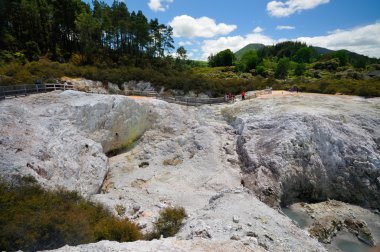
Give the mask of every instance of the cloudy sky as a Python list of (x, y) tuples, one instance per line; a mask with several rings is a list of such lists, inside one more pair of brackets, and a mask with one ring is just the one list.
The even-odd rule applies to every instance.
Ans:
[[(306, 43), (331, 49), (345, 49), (373, 57), (380, 57), (380, 0), (278, 0), (274, 1), (268, 0), (124, 0), (130, 10), (142, 10), (148, 18), (158, 18), (161, 23), (169, 24), (173, 27), (176, 46), (184, 46), (188, 52), (189, 57), (193, 59), (206, 59), (211, 54), (228, 48), (235, 52), (249, 43), (260, 43), (269, 45), (286, 40), (304, 41)], [(105, 1), (111, 4), (111, 0)]]

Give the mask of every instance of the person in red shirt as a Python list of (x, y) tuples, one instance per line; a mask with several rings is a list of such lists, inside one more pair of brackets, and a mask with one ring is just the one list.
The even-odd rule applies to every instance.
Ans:
[(245, 96), (246, 94), (244, 90), (243, 90), (242, 94), (241, 97), (242, 95), (242, 100), (245, 100)]

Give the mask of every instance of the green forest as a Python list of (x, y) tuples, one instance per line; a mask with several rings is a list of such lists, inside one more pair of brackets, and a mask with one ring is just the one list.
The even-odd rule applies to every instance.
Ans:
[(91, 6), (79, 0), (4, 0), (1, 5), (0, 14), (3, 18), (0, 24), (1, 34), (0, 45), (3, 50), (3, 58), (7, 56), (7, 52), (22, 52), (28, 61), (37, 60), (40, 55), (46, 55), (52, 60), (62, 62), (71, 61), (82, 64), (92, 64), (102, 62), (109, 64), (118, 63), (144, 65), (144, 59), (150, 60), (163, 57), (165, 51), (173, 50), (172, 27), (159, 23), (157, 19), (148, 20), (141, 11), (130, 13), (125, 3), (120, 1), (114, 1), (111, 7), (103, 2), (94, 1)]
[(203, 93), (213, 97), (222, 96), (227, 92), (238, 93), (242, 91), (262, 89), (268, 86), (278, 89), (288, 89), (296, 86), (301, 91), (333, 94), (338, 93), (371, 97), (380, 95), (380, 77), (376, 76), (369, 77), (367, 73), (380, 69), (380, 59), (371, 58), (344, 50), (334, 51), (323, 48), (315, 47), (298, 42), (289, 41), (270, 46), (251, 44), (235, 53), (228, 49), (209, 56), (207, 62), (189, 60), (185, 47), (174, 48), (173, 28), (154, 19), (149, 20), (141, 11), (130, 11), (123, 1), (114, 1), (111, 5), (95, 0), (90, 5), (80, 0), (1, 0), (0, 8), (0, 85), (32, 84), (37, 80), (52, 82), (64, 76), (85, 78), (102, 81), (105, 85), (109, 82), (120, 84), (131, 80), (151, 82), (159, 91), (163, 86), (169, 95), (171, 90), (178, 90), (185, 94), (192, 90), (195, 94)]

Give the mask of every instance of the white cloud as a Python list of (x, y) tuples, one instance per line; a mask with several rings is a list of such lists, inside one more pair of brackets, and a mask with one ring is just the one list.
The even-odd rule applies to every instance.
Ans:
[(259, 26), (258, 26), (252, 31), (255, 33), (260, 33), (264, 31), (264, 29)]
[[(148, 5), (150, 9), (156, 12), (160, 11), (162, 12), (166, 11), (169, 7), (169, 3), (171, 3), (175, 0), (149, 0)], [(166, 4), (163, 3), (166, 2)]]
[(376, 23), (368, 25), (347, 30), (338, 30), (331, 32), (326, 36), (306, 37), (300, 37), (295, 40), (300, 41), (316, 46), (325, 47), (332, 50), (347, 49), (347, 50), (373, 57), (380, 57), (380, 22), (376, 22)]
[(312, 9), (320, 5), (324, 4), (329, 3), (330, 0), (289, 0), (285, 2), (277, 1), (272, 1), (267, 4), (267, 10), (271, 16), (280, 17), (286, 17), (291, 15), (297, 12), (301, 12), (304, 10)]
[(256, 33), (252, 33), (245, 36), (239, 36), (223, 37), (213, 40), (207, 40), (203, 41), (203, 45), (201, 47), (202, 53), (202, 59), (206, 59), (212, 53), (214, 54), (218, 52), (226, 49), (230, 49), (234, 52), (238, 50), (251, 43), (261, 43), (267, 45), (271, 45), (277, 42), (269, 37), (262, 34)]
[(275, 28), (278, 30), (293, 30), (296, 28), (294, 26), (280, 25), (279, 25)]
[(187, 15), (183, 15), (181, 16), (177, 16), (168, 24), (173, 27), (173, 33), (174, 37), (187, 37), (191, 38), (198, 37), (210, 38), (214, 37), (218, 35), (226, 35), (235, 30), (238, 27), (235, 25), (229, 25), (222, 23), (216, 24), (215, 20), (211, 19), (207, 17), (202, 17), (197, 19)]
[[(347, 30), (340, 30), (340, 29), (323, 36), (307, 37), (301, 37), (290, 40), (304, 42), (310, 45), (322, 47), (334, 50), (346, 49), (350, 51), (365, 55), (372, 57), (376, 57), (380, 58), (380, 22), (376, 22), (376, 23)], [(276, 40), (263, 34), (256, 33), (252, 33), (244, 36), (233, 36), (221, 37), (217, 39), (203, 41), (201, 48), (202, 54), (201, 59), (205, 60), (212, 53), (214, 54), (222, 50), (229, 49), (235, 52), (250, 43), (261, 43), (266, 45), (270, 45), (289, 40), (284, 38)]]
[(194, 44), (190, 41), (181, 41), (177, 44), (180, 46), (190, 46)]

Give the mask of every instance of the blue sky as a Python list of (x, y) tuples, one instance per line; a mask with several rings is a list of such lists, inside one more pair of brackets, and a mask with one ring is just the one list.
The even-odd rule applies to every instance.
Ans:
[[(142, 10), (148, 18), (158, 18), (161, 23), (170, 24), (174, 29), (176, 46), (183, 45), (187, 49), (189, 57), (195, 59), (206, 59), (209, 54), (229, 48), (234, 52), (249, 43), (261, 43), (270, 45), (285, 40), (292, 40), (303, 41), (316, 46), (326, 47), (330, 49), (346, 49), (374, 57), (380, 57), (380, 0), (279, 0), (275, 1), (267, 0), (137, 0), (124, 0), (130, 10)], [(105, 1), (111, 5), (111, 0)]]

